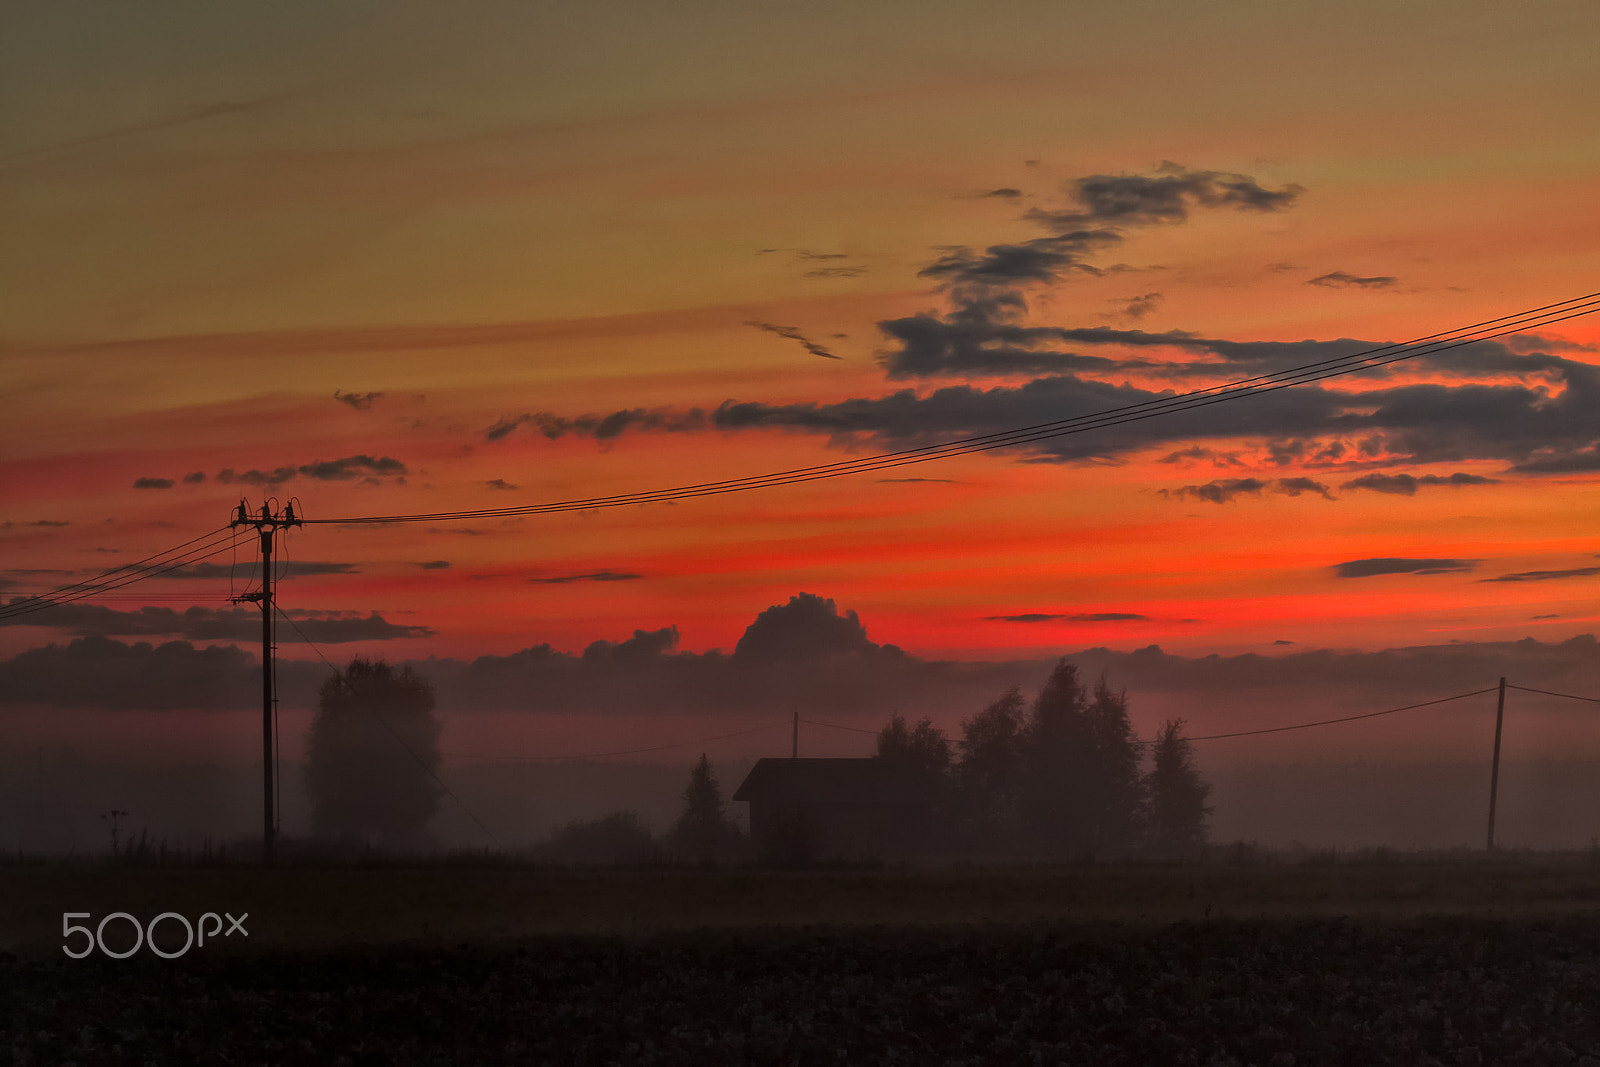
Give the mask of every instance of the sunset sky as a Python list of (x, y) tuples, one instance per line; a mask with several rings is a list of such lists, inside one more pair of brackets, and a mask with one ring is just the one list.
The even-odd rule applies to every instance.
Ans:
[[(0, 18), (0, 599), (40, 593), (223, 527), (240, 499), (293, 498), (309, 519), (499, 508), (757, 475), (1039, 423), (1418, 337), (1600, 290), (1600, 11), (1591, 3), (813, 3), (13, 4)], [(1197, 658), (1571, 639), (1600, 628), (1600, 315), (1371, 372), (1118, 428), (870, 474), (672, 503), (510, 519), (302, 528), (291, 533), (280, 603), (332, 660), (504, 657), (546, 643), (559, 653), (677, 628), (641, 656), (732, 651), (758, 614), (804, 591), (856, 612), (870, 640), (930, 661), (1035, 661), (1099, 646)], [(248, 583), (252, 544), (201, 568), (0, 627), (0, 658), (84, 639), (252, 647), (255, 609), (227, 602)], [(316, 660), (285, 628), (284, 656)]]

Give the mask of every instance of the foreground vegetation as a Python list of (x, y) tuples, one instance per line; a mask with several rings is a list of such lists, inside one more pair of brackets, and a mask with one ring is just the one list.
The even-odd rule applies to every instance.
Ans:
[[(741, 868), (570, 869), (516, 865), (503, 856), (383, 857), (339, 865), (158, 867), (115, 862), (0, 865), (0, 1052), (16, 1063), (747, 1063), (1600, 1064), (1600, 864), (1592, 854), (1269, 855), (1238, 847), (1214, 851), (1206, 864), (782, 871)], [(248, 932), (180, 957), (64, 958), (62, 912), (150, 916), (163, 912), (248, 914)]]
[(16, 1063), (528, 1063), (1073, 1063), (1263, 1064), (1593, 1063), (1600, 1053), (1600, 922), (1589, 915), (1552, 920), (1489, 919), (1217, 921), (1149, 927), (1082, 925), (703, 931), (636, 938), (567, 935), (496, 944), (261, 952), (179, 960), (21, 960), (0, 954), (0, 1029)]

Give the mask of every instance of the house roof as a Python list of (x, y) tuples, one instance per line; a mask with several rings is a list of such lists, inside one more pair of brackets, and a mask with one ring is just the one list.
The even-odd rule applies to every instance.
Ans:
[(756, 763), (731, 799), (744, 802), (845, 801), (863, 803), (882, 803), (903, 802), (914, 793), (915, 782), (905, 769), (874, 758), (819, 758), (797, 759), (763, 758)]

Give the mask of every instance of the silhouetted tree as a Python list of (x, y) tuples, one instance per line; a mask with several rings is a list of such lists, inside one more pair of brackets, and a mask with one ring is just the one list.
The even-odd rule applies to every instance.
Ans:
[(948, 772), (952, 759), (952, 746), (947, 736), (925, 717), (912, 728), (908, 728), (904, 717), (895, 711), (889, 723), (877, 736), (877, 757), (910, 768), (933, 781)]
[(313, 821), (318, 834), (404, 845), (417, 842), (426, 824), (436, 812), (442, 791), (435, 777), (441, 758), (437, 745), (442, 723), (433, 714), (436, 699), (430, 682), (407, 665), (397, 672), (381, 660), (357, 659), (322, 686), (308, 741), (306, 776), (313, 807)]
[(1024, 732), (1024, 759), (1018, 799), (1021, 825), (1033, 846), (1055, 854), (1078, 854), (1092, 850), (1089, 826), (1094, 799), (1092, 764), (1093, 745), (1085, 713), (1086, 697), (1075, 666), (1061, 658), (1035, 698)]
[(1183, 719), (1167, 720), (1158, 733), (1153, 746), (1153, 766), (1145, 780), (1148, 809), (1149, 845), (1154, 854), (1169, 857), (1191, 855), (1201, 850), (1206, 842), (1206, 818), (1213, 809), (1206, 803), (1211, 787), (1203, 781), (1193, 763), (1192, 743), (1182, 735)]
[(1080, 681), (1076, 667), (1064, 658), (1055, 667), (1034, 702), (1031, 717), (1025, 729), (1025, 752), (1019, 802), (1023, 826), (1037, 847), (1053, 854), (1088, 857), (1133, 848), (1140, 813), (1139, 744), (1128, 721), (1125, 697), (1110, 690), (1103, 678), (1096, 686), (1092, 700)]
[(914, 792), (919, 811), (901, 829), (901, 846), (919, 851), (931, 847), (937, 838), (936, 829), (948, 824), (950, 813), (950, 770), (952, 759), (952, 745), (947, 736), (925, 716), (913, 727), (909, 727), (897, 710), (877, 738), (877, 758), (900, 775)]
[(1103, 673), (1096, 683), (1086, 714), (1094, 747), (1093, 765), (1096, 797), (1090, 827), (1092, 847), (1101, 852), (1125, 851), (1137, 846), (1144, 814), (1145, 798), (1140, 766), (1143, 746), (1134, 732), (1129, 717), (1125, 690), (1112, 692)]
[(959, 762), (954, 771), (961, 834), (969, 846), (984, 849), (1003, 849), (1015, 843), (1017, 807), (1024, 762), (1025, 701), (1019, 688), (1014, 686), (971, 719), (963, 720)]
[(742, 844), (742, 834), (726, 815), (721, 790), (706, 756), (702, 754), (691, 773), (690, 780), (683, 794), (685, 806), (671, 832), (670, 839), (673, 853), (706, 865), (735, 855)]

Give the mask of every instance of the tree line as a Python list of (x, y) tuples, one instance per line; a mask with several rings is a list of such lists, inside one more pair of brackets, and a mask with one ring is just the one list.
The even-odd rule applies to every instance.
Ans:
[[(936, 851), (958, 854), (1035, 855), (1076, 860), (1142, 854), (1169, 857), (1193, 856), (1205, 845), (1209, 787), (1200, 777), (1181, 719), (1167, 721), (1148, 745), (1137, 738), (1130, 723), (1125, 692), (1112, 690), (1104, 677), (1086, 687), (1075, 665), (1062, 658), (1030, 703), (1015, 685), (961, 724), (961, 736), (954, 741), (925, 717), (912, 726), (897, 712), (877, 735), (877, 758), (900, 769), (912, 797), (930, 815)], [(443, 796), (434, 692), (426, 678), (412, 669), (357, 658), (323, 685), (308, 741), (306, 772), (317, 837), (404, 848), (418, 845)], [(681, 814), (664, 841), (655, 841), (633, 813), (618, 813), (561, 828), (542, 850), (560, 862), (644, 862), (663, 858), (704, 864), (749, 859), (749, 841), (731, 819), (708, 760), (703, 753), (684, 792)]]
[(1113, 690), (1103, 675), (1092, 687), (1084, 684), (1075, 665), (1062, 658), (1030, 704), (1015, 685), (961, 725), (961, 738), (953, 741), (926, 717), (911, 727), (897, 712), (877, 736), (877, 757), (905, 769), (933, 819), (936, 837), (946, 840), (956, 852), (1046, 856), (1078, 859), (1143, 854), (1175, 858), (1197, 854), (1205, 845), (1210, 787), (1200, 777), (1181, 719), (1168, 720), (1149, 744), (1139, 741), (1131, 726), (1125, 692)]
[[(438, 744), (443, 725), (435, 714), (436, 698), (431, 682), (409, 665), (396, 669), (381, 661), (357, 657), (323, 683), (307, 742), (306, 783), (312, 802), (313, 833), (317, 838), (354, 847), (415, 848), (426, 844), (425, 827), (437, 812), (445, 790), (438, 774), (442, 759)], [(655, 840), (633, 812), (615, 812), (600, 818), (569, 823), (535, 851), (535, 858), (574, 864), (646, 863), (668, 860), (703, 864), (736, 861), (748, 854), (748, 839), (727, 814), (720, 787), (703, 753), (685, 789), (683, 811), (664, 841)]]

